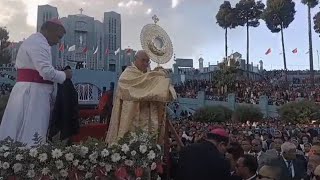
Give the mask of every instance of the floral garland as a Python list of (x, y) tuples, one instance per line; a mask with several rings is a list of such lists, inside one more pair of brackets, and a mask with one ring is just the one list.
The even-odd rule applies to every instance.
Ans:
[[(35, 179), (39, 180), (56, 179), (66, 179), (66, 178), (78, 180), (79, 179), (120, 179), (125, 180), (162, 179), (157, 175), (163, 172), (161, 163), (162, 155), (161, 146), (157, 145), (154, 137), (151, 137), (146, 133), (140, 131), (133, 133), (129, 133), (122, 138), (117, 144), (113, 144), (109, 147), (103, 142), (92, 139), (80, 145), (74, 145), (66, 147), (60, 144), (41, 144), (27, 149), (23, 143), (15, 142), (10, 138), (0, 142), (0, 179)], [(40, 140), (35, 134), (35, 142)]]

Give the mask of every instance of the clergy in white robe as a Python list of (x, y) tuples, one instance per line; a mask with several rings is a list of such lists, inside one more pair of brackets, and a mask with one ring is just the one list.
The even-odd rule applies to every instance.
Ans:
[(53, 83), (63, 83), (66, 78), (71, 78), (71, 71), (66, 72), (56, 70), (52, 65), (51, 46), (56, 45), (65, 34), (65, 30), (61, 23), (57, 20), (52, 20), (44, 23), (41, 28), (41, 32), (33, 34), (22, 43), (17, 54), (15, 66), (17, 70), (17, 81), (13, 88), (4, 113), (0, 127), (0, 140), (10, 137), (13, 140), (25, 143), (29, 146), (34, 145), (34, 136), (37, 132), (41, 138), (41, 142), (45, 142), (49, 124), (51, 104), (54, 87), (53, 88)]

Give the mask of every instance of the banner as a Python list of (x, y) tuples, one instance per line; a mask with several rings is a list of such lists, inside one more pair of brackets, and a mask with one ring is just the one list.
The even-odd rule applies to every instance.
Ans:
[(193, 67), (193, 59), (176, 59), (175, 62), (176, 60), (176, 65), (179, 67)]

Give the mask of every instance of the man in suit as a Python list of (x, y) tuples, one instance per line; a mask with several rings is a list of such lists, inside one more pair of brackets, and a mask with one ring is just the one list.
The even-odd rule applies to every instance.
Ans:
[(207, 138), (203, 142), (190, 145), (181, 150), (180, 154), (180, 158), (178, 163), (176, 180), (197, 180), (195, 179), (204, 180), (218, 179), (221, 180), (229, 180), (231, 177), (230, 171), (230, 167), (229, 163), (224, 156), (226, 152), (226, 147), (228, 143), (228, 134), (224, 129), (218, 128), (214, 129), (207, 134)]
[(239, 158), (236, 165), (236, 169), (237, 175), (238, 175), (244, 180), (256, 180), (256, 174), (258, 167), (258, 163), (256, 157), (252, 156), (253, 155), (246, 154)]
[(303, 179), (306, 175), (306, 169), (303, 162), (301, 160), (297, 159), (296, 152), (296, 147), (293, 143), (289, 142), (286, 142), (281, 145), (281, 154), (278, 158), (271, 161), (271, 165), (277, 167), (279, 167), (281, 171), (281, 180), (299, 180)]

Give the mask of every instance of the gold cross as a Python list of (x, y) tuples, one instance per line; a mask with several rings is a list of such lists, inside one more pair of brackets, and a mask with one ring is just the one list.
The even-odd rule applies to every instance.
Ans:
[(157, 15), (153, 15), (152, 18), (155, 24), (157, 24), (158, 20), (159, 22), (159, 17), (158, 19)]

